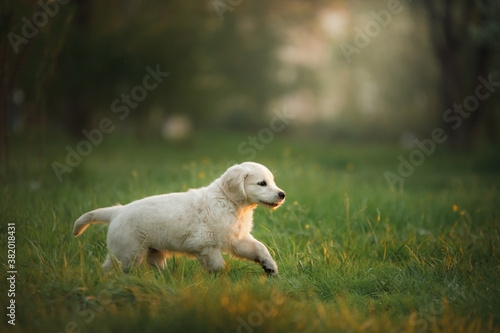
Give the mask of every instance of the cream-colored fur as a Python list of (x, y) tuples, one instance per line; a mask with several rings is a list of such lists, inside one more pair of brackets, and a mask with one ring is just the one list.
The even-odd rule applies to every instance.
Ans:
[(168, 252), (181, 252), (194, 255), (205, 269), (211, 272), (220, 270), (225, 266), (221, 252), (228, 252), (240, 258), (248, 259), (259, 263), (268, 274), (278, 274), (278, 268), (265, 246), (250, 235), (253, 225), (253, 212), (258, 204), (275, 209), (285, 201), (285, 193), (276, 186), (272, 173), (265, 166), (251, 162), (247, 162), (231, 167), (219, 178), (206, 187), (195, 189), (182, 193), (173, 193), (148, 197), (127, 204), (98, 209), (84, 214), (74, 224), (74, 236), (79, 236), (91, 223), (109, 223), (107, 238), (109, 253), (103, 265), (104, 270), (110, 270), (113, 257), (121, 262), (123, 270), (127, 272), (133, 264), (140, 264), (145, 258), (149, 264), (164, 268)]

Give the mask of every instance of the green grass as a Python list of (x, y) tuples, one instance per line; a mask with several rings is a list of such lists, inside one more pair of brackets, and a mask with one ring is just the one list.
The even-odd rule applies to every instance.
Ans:
[[(116, 271), (105, 275), (100, 268), (106, 253), (106, 225), (92, 225), (80, 238), (72, 238), (72, 225), (81, 214), (92, 209), (131, 201), (146, 196), (204, 186), (222, 173), (230, 160), (244, 161), (245, 157), (238, 154), (237, 146), (246, 136), (227, 134), (214, 137), (200, 134), (195, 140), (175, 144), (110, 136), (59, 183), (50, 166), (53, 160), (64, 161), (66, 144), (75, 147), (77, 143), (61, 138), (47, 139), (43, 155), (37, 145), (24, 138), (13, 138), (12, 171), (1, 180), (1, 249), (7, 249), (7, 223), (15, 223), (17, 240), (16, 327), (11, 327), (3, 314), (0, 327), (13, 332), (117, 332), (196, 331), (219, 332), (297, 332), (365, 332), (500, 332), (500, 286), (499, 231), (500, 209), (498, 154), (484, 152), (462, 158), (439, 151), (427, 159), (406, 182), (401, 191), (391, 192), (383, 176), (384, 171), (396, 172), (399, 153), (406, 157), (409, 152), (388, 146), (361, 146), (278, 138), (257, 153), (255, 161), (265, 164), (274, 172), (277, 184), (287, 192), (287, 202), (274, 213), (260, 206), (256, 211), (253, 235), (266, 244), (278, 264), (280, 276), (268, 278), (257, 264), (226, 257), (227, 269), (218, 276), (205, 273), (196, 260), (178, 256), (168, 259), (168, 269), (161, 271), (139, 266), (126, 275)], [(2, 310), (8, 303), (5, 279), (2, 283)], [(3, 259), (2, 271), (8, 270)]]

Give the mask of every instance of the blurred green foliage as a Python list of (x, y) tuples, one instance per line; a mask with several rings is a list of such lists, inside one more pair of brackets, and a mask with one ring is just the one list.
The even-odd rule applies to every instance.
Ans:
[[(350, 2), (346, 1), (278, 1), (273, 3), (206, 1), (169, 2), (154, 0), (146, 2), (135, 0), (98, 2), (94, 0), (77, 0), (60, 4), (57, 11), (15, 55), (7, 38), (2, 41), (3, 67), (3, 99), (7, 101), (13, 89), (21, 87), (27, 93), (23, 113), (27, 129), (36, 127), (45, 132), (61, 127), (79, 137), (82, 129), (95, 127), (99, 120), (110, 115), (112, 102), (141, 83), (146, 73), (145, 68), (158, 66), (170, 76), (132, 111), (120, 127), (144, 135), (159, 136), (161, 123), (172, 114), (188, 115), (196, 128), (257, 129), (267, 125), (272, 108), (291, 107), (301, 115), (293, 128), (332, 139), (397, 140), (406, 132), (425, 138), (433, 127), (443, 126), (443, 112), (472, 93), (478, 74), (493, 73), (497, 78), (499, 64), (497, 42), (499, 9), (495, 2), (487, 1), (454, 3), (447, 0), (417, 3), (398, 2), (400, 10), (371, 34), (368, 43), (347, 59), (340, 45), (347, 43), (354, 45), (360, 31), (365, 31), (377, 21), (374, 15), (388, 10), (391, 1)], [(47, 2), (6, 0), (0, 6), (1, 29), (4, 34), (21, 32), (26, 17), (29, 21)], [(466, 135), (497, 141), (499, 93), (481, 105), (481, 121), (464, 127)], [(461, 89), (455, 89), (452, 78), (444, 68), (448, 58), (439, 57), (439, 45), (449, 45), (445, 37), (440, 44), (435, 41), (442, 33), (442, 28), (461, 38), (456, 73), (460, 72)], [(488, 49), (488, 57), (477, 57), (475, 51)], [(429, 19), (431, 6), (437, 14), (434, 20)], [(447, 29), (447, 15), (453, 18), (451, 28)], [(2, 106), (4, 115), (9, 107)], [(455, 96), (451, 100), (442, 96)]]

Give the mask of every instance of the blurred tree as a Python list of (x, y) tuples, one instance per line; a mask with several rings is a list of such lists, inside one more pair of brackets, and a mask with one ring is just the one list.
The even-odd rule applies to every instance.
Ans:
[[(0, 160), (6, 173), (8, 171), (9, 163), (9, 136), (8, 115), (12, 100), (12, 93), (18, 83), (18, 78), (17, 74), (21, 65), (24, 63), (27, 52), (27, 48), (18, 47), (15, 51), (9, 38), (3, 38), (0, 42), (0, 138)], [(16, 18), (20, 17), (27, 11), (25, 7), (17, 5), (12, 1), (5, 1), (0, 4), (0, 31), (8, 33), (18, 30), (21, 26)]]
[(226, 12), (223, 21), (217, 26), (204, 43), (204, 65), (200, 77), (207, 102), (211, 103), (208, 109), (212, 118), (221, 120), (224, 125), (238, 128), (264, 125), (267, 118), (265, 116), (269, 101), (280, 92), (279, 85), (276, 79), (277, 58), (276, 51), (280, 46), (278, 33), (272, 26), (270, 16), (271, 4), (247, 2), (237, 13)]
[[(135, 86), (142, 83), (147, 67), (158, 68), (171, 74), (135, 108), (131, 109), (129, 115), (121, 124), (130, 124), (142, 134), (159, 132), (151, 129), (152, 111), (156, 112), (155, 119), (161, 119), (173, 114), (189, 115), (196, 125), (205, 126), (219, 122), (224, 118), (232, 125), (248, 125), (248, 119), (265, 119), (254, 114), (264, 114), (268, 100), (278, 91), (274, 79), (275, 50), (279, 45), (269, 17), (269, 5), (246, 2), (230, 11), (225, 12), (222, 21), (213, 9), (194, 2), (177, 2), (151, 1), (146, 3), (130, 0), (125, 2), (116, 0), (105, 6), (89, 0), (79, 0), (76, 4), (77, 12), (66, 47), (63, 51), (57, 75), (57, 84), (51, 94), (64, 101), (62, 110), (60, 103), (52, 106), (53, 119), (66, 119), (68, 127), (75, 136), (102, 117), (111, 113), (110, 104), (123, 93), (127, 94)], [(231, 114), (237, 114), (242, 119), (236, 120)], [(157, 120), (152, 126), (160, 126)]]
[(68, 11), (67, 15), (55, 15), (61, 11), (61, 5), (57, 2), (48, 3), (38, 2), (39, 3), (7, 0), (0, 3), (0, 31), (4, 32), (7, 38), (3, 38), (0, 44), (0, 112), (1, 116), (0, 127), (0, 157), (7, 171), (9, 167), (9, 147), (10, 125), (8, 119), (12, 104), (12, 95), (17, 88), (28, 95), (32, 105), (29, 111), (25, 110), (25, 114), (16, 116), (29, 119), (35, 126), (32, 136), (36, 136), (41, 167), (45, 167), (44, 158), (44, 137), (47, 103), (49, 87), (55, 72), (58, 58), (63, 47), (68, 29), (72, 19), (72, 13)]
[(92, 65), (90, 62), (95, 60), (90, 55), (89, 49), (90, 29), (92, 2), (91, 0), (77, 0), (73, 3), (75, 15), (70, 33), (70, 39), (63, 53), (63, 61), (70, 61), (72, 64), (71, 69), (63, 66), (59, 66), (59, 73), (64, 75), (63, 81), (58, 82), (61, 86), (59, 91), (66, 93), (59, 97), (65, 103), (67, 127), (69, 131), (73, 136), (77, 137), (81, 136), (81, 132), (90, 122), (90, 112), (87, 111), (93, 107), (91, 104), (92, 99), (87, 99), (82, 90), (83, 85), (89, 82), (94, 78), (90, 77)]
[[(500, 4), (494, 0), (464, 0), (460, 1), (446, 0), (424, 0), (423, 3), (427, 12), (430, 26), (431, 37), (436, 57), (442, 72), (442, 101), (444, 105), (443, 110), (454, 109), (454, 106), (462, 104), (465, 98), (474, 93), (475, 87), (479, 84), (478, 77), (483, 77), (486, 81), (492, 73), (490, 66), (494, 50), (498, 48), (500, 37)], [(477, 132), (477, 123), (488, 113), (487, 101), (480, 101), (477, 109), (461, 120), (451, 121), (449, 117), (443, 120), (443, 125), (450, 139), (451, 146), (456, 150), (468, 150), (472, 148)]]

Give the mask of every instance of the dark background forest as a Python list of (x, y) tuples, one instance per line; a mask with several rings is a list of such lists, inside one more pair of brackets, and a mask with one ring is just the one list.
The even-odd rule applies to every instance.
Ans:
[[(444, 146), (459, 152), (468, 152), (483, 146), (498, 145), (499, 102), (498, 85), (482, 92), (485, 98), (475, 98), (477, 89), (483, 80), (499, 83), (500, 5), (497, 1), (278, 1), (259, 3), (246, 0), (221, 1), (124, 1), (61, 0), (57, 1), (3, 1), (0, 7), (0, 26), (3, 36), (0, 49), (1, 155), (4, 166), (8, 165), (10, 139), (16, 136), (23, 136), (42, 146), (47, 135), (56, 133), (71, 136), (75, 141), (84, 138), (82, 131), (98, 128), (100, 120), (107, 117), (113, 120), (119, 132), (139, 138), (156, 137), (161, 138), (189, 137), (192, 133), (205, 130), (255, 131), (268, 125), (274, 110), (287, 110), (295, 120), (286, 129), (286, 133), (297, 136), (314, 136), (323, 140), (365, 142), (391, 142), (412, 148), (416, 139), (430, 138), (434, 128), (442, 128), (449, 138)], [(144, 97), (136, 90), (141, 102), (128, 104), (128, 111), (119, 118), (114, 101), (122, 98), (143, 82), (147, 67), (169, 73), (167, 77)], [(453, 109), (466, 103), (467, 110)]]

